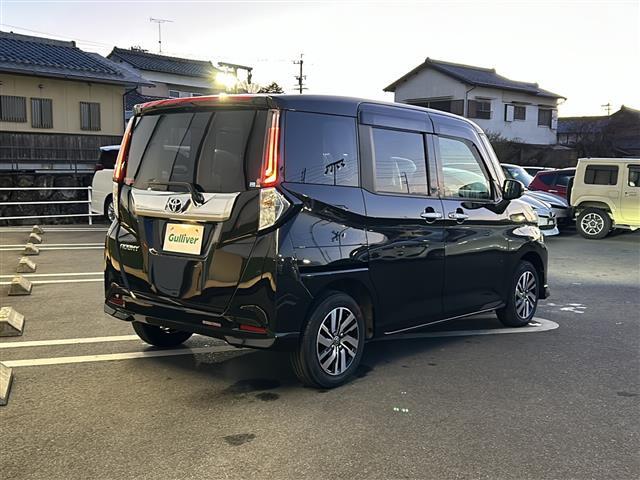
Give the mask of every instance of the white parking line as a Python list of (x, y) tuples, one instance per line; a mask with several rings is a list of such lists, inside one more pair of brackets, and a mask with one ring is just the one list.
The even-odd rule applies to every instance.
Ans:
[[(51, 284), (70, 283), (74, 283), (97, 282), (103, 282), (104, 280), (103, 278), (91, 279), (73, 279), (51, 280), (35, 280), (31, 282), (33, 285), (42, 284)], [(0, 282), (0, 285), (9, 285), (13, 282)]]
[[(94, 246), (72, 247), (39, 247), (39, 251), (60, 250), (75, 250), (100, 249), (104, 249), (104, 245), (102, 243), (101, 246)], [(0, 246), (0, 251), (20, 251), (24, 250), (24, 246), (21, 248), (5, 248)]]
[(141, 341), (137, 335), (133, 334), (131, 335), (108, 336), (98, 337), (88, 337), (64, 339), (58, 339), (35, 341), (17, 341), (0, 343), (0, 349), (29, 347), (50, 346), (77, 344), (99, 343), (106, 342), (129, 341), (137, 340)]
[[(99, 275), (103, 275), (105, 272), (81, 272), (77, 273), (59, 273), (37, 274), (31, 274), (27, 273), (19, 275), (26, 278), (45, 277), (64, 277), (68, 276)], [(0, 278), (14, 278), (17, 274), (11, 274), (9, 275), (0, 275)]]
[(540, 318), (534, 318), (532, 322), (536, 322), (540, 325), (532, 325), (530, 322), (529, 326), (516, 328), (503, 328), (487, 329), (465, 330), (459, 330), (435, 332), (429, 332), (409, 334), (402, 334), (392, 335), (385, 337), (379, 339), (381, 340), (392, 340), (409, 339), (432, 338), (465, 336), (486, 335), (508, 334), (525, 333), (531, 333), (542, 332), (556, 329), (560, 326), (555, 322)]
[(193, 348), (189, 348), (170, 350), (153, 350), (138, 352), (92, 355), (43, 358), (3, 361), (4, 365), (11, 368), (17, 367), (53, 365), (81, 363), (109, 361), (170, 356), (191, 355), (206, 353), (219, 353), (238, 349), (236, 347), (228, 346), (220, 346)]
[[(58, 227), (50, 228), (45, 226), (44, 229), (45, 233), (78, 232), (107, 232), (109, 228), (62, 228)], [(5, 233), (28, 233), (32, 232), (32, 228), (0, 228), (0, 234)]]

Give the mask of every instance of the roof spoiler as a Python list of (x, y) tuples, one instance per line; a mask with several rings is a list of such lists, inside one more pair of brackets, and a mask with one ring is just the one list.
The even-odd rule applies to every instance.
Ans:
[(142, 115), (156, 111), (200, 107), (223, 106), (255, 107), (262, 108), (276, 108), (272, 98), (268, 95), (213, 95), (209, 96), (202, 96), (178, 98), (163, 99), (135, 105), (133, 111), (135, 115)]

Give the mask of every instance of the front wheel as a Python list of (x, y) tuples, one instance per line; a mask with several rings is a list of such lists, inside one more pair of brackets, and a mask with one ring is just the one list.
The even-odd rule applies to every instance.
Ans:
[(512, 327), (521, 327), (527, 325), (534, 317), (537, 307), (540, 289), (538, 273), (532, 264), (527, 261), (522, 261), (518, 266), (514, 275), (509, 292), (509, 297), (505, 306), (501, 309), (496, 311), (498, 318), (505, 326)]
[(115, 218), (115, 213), (113, 201), (111, 195), (109, 195), (105, 201), (104, 211), (104, 215), (107, 220), (112, 223)]
[(579, 213), (576, 224), (578, 231), (584, 238), (591, 239), (601, 239), (607, 236), (611, 229), (612, 225), (611, 219), (606, 211), (596, 208), (586, 208)]
[(296, 374), (304, 385), (323, 388), (332, 388), (344, 384), (356, 370), (360, 362), (364, 348), (365, 332), (363, 316), (360, 308), (353, 298), (346, 294), (337, 292), (329, 292), (317, 305), (313, 310), (310, 316), (301, 340), (297, 348), (291, 355), (291, 363)]
[(144, 342), (157, 347), (168, 348), (179, 346), (191, 337), (193, 333), (180, 331), (168, 328), (156, 326), (134, 321), (132, 324), (135, 332)]

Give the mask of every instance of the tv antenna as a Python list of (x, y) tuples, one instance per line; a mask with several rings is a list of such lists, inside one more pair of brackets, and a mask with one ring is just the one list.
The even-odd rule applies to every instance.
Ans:
[(601, 105), (601, 107), (607, 110), (607, 116), (610, 116), (611, 114), (611, 108), (612, 106), (610, 102), (606, 103), (608, 104)]
[(149, 20), (150, 22), (159, 24), (158, 25), (158, 37), (159, 53), (162, 53), (162, 46), (161, 29), (161, 25), (164, 23), (173, 23), (173, 21), (168, 19), (163, 19), (150, 17)]
[(303, 58), (303, 54), (301, 52), (300, 57), (300, 59), (298, 60), (293, 61), (294, 64), (299, 65), (299, 75), (295, 76), (298, 85), (297, 86), (298, 89), (300, 94), (302, 94), (304, 89), (305, 90), (307, 89), (304, 85), (304, 80), (306, 80), (306, 75), (303, 75), (303, 66), (304, 62)]

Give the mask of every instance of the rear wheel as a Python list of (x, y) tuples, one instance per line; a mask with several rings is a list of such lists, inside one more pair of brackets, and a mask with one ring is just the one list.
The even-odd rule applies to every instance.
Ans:
[(499, 319), (505, 326), (512, 327), (521, 327), (527, 325), (535, 315), (540, 291), (538, 274), (534, 266), (529, 261), (522, 261), (517, 268), (513, 278), (509, 293), (509, 297), (506, 306), (496, 312)]
[(151, 345), (164, 348), (176, 347), (180, 345), (191, 337), (192, 333), (188, 332), (184, 332), (168, 328), (156, 326), (134, 321), (132, 324), (135, 332), (142, 340)]
[(607, 236), (611, 229), (612, 225), (611, 219), (606, 211), (596, 208), (586, 208), (579, 213), (576, 224), (578, 231), (584, 238), (591, 239), (601, 239)]
[(363, 315), (357, 303), (347, 294), (336, 292), (330, 292), (317, 305), (312, 312), (298, 347), (291, 355), (292, 366), (297, 376), (305, 385), (324, 388), (331, 388), (344, 384), (356, 370), (360, 362), (364, 346), (364, 337), (365, 333)]

